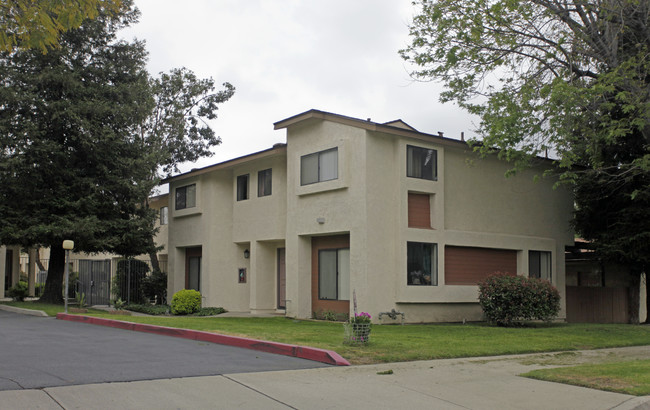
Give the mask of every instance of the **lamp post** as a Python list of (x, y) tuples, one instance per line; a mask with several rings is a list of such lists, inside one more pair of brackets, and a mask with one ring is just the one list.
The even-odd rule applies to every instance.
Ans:
[(69, 254), (70, 250), (74, 248), (74, 242), (71, 240), (64, 240), (62, 246), (66, 253), (65, 258), (65, 287), (64, 308), (66, 315), (68, 312), (68, 292), (69, 270)]

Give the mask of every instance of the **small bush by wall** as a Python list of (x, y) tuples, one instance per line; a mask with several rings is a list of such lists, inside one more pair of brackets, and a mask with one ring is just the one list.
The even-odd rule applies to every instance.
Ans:
[(28, 287), (28, 283), (24, 281), (20, 281), (17, 283), (7, 291), (7, 296), (12, 298), (16, 301), (22, 301), (29, 296)]
[(195, 313), (201, 309), (201, 295), (199, 291), (188, 289), (177, 291), (173, 296), (171, 306), (171, 313), (174, 315), (183, 315)]
[(479, 283), (479, 301), (487, 320), (502, 326), (512, 326), (526, 320), (538, 320), (549, 321), (556, 317), (560, 308), (560, 296), (558, 291), (549, 281), (521, 276), (515, 276), (498, 272), (489, 276), (483, 281)]

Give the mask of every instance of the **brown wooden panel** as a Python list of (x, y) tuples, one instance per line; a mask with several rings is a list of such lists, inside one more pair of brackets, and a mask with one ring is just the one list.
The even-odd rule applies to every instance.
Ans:
[(349, 235), (337, 235), (335, 236), (312, 237), (312, 253), (311, 257), (312, 265), (312, 312), (327, 311), (331, 311), (344, 314), (349, 314), (349, 301), (337, 300), (320, 300), (318, 295), (319, 285), (318, 275), (319, 267), (318, 260), (319, 250), (326, 249), (334, 249), (349, 248)]
[(286, 309), (286, 255), (285, 248), (278, 248), (277, 251), (277, 309)]
[(513, 250), (495, 249), (469, 247), (445, 246), (445, 285), (475, 285), (489, 275), (498, 272), (508, 273), (514, 275), (517, 273), (517, 251)]
[(408, 193), (408, 227), (419, 228), (423, 228), (432, 229), (430, 217), (431, 214), (430, 209), (430, 194), (424, 194)]
[(628, 288), (623, 288), (590, 287), (566, 286), (567, 323), (628, 323), (629, 319)]

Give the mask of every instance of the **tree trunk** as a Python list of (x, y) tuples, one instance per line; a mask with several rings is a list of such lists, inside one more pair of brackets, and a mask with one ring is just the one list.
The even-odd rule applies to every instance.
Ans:
[(639, 324), (640, 319), (639, 316), (639, 309), (640, 303), (639, 299), (640, 293), (640, 285), (641, 273), (635, 270), (631, 272), (631, 281), (629, 289), (629, 324)]
[(644, 270), (643, 277), (643, 278), (645, 282), (645, 320), (644, 324), (650, 324), (650, 283), (648, 283), (648, 270), (650, 270), (647, 265)]
[(65, 252), (60, 243), (55, 245), (50, 246), (50, 257), (47, 277), (43, 294), (39, 300), (41, 302), (57, 304), (63, 304), (63, 285), (65, 262)]

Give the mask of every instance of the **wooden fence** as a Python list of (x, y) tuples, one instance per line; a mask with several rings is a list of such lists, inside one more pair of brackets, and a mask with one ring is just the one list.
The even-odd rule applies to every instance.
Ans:
[(567, 322), (572, 323), (628, 323), (629, 319), (629, 311), (628, 288), (589, 287), (567, 286), (566, 291), (567, 313)]

